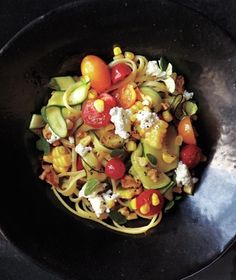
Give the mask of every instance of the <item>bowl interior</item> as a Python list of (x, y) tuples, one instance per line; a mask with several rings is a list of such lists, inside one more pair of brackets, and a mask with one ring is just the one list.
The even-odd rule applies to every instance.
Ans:
[[(236, 118), (235, 88), (236, 60), (236, 48), (235, 43), (210, 22), (192, 11), (166, 1), (135, 1), (135, 7), (131, 1), (107, 1), (101, 5), (100, 1), (87, 1), (68, 5), (51, 12), (35, 21), (9, 42), (0, 53), (1, 92), (0, 97), (0, 120), (2, 155), (4, 162), (3, 173), (7, 179), (7, 183), (2, 183), (2, 193), (0, 197), (1, 227), (11, 241), (25, 253), (44, 265), (68, 278), (94, 279), (94, 272), (101, 279), (112, 277), (116, 279), (157, 279), (178, 279), (196, 271), (209, 263), (221, 254), (235, 239), (236, 218), (235, 214), (236, 204), (235, 173), (236, 151), (234, 123)], [(35, 137), (27, 130), (32, 113), (39, 111), (48, 96), (47, 83), (52, 76), (79, 72), (81, 58), (86, 54), (94, 53), (101, 56), (109, 62), (112, 58), (112, 45), (117, 43), (124, 49), (155, 59), (163, 55), (173, 63), (177, 72), (187, 76), (187, 89), (194, 92), (200, 108), (199, 114), (198, 131), (200, 135), (200, 145), (208, 158), (208, 162), (201, 171), (201, 178), (194, 196), (185, 198), (170, 214), (166, 214), (160, 226), (145, 235), (139, 236), (129, 236), (112, 232), (91, 222), (84, 221), (73, 216), (61, 207), (52, 194), (49, 187), (38, 179), (40, 168), (34, 144)]]

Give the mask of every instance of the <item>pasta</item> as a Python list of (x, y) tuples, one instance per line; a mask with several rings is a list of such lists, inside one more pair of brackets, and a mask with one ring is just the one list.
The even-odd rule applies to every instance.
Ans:
[(30, 129), (40, 135), (40, 139), (36, 142), (36, 147), (45, 154), (42, 157), (42, 167), (43, 171), (39, 178), (50, 184), (54, 195), (66, 209), (76, 216), (96, 222), (114, 231), (129, 234), (142, 234), (155, 227), (160, 223), (164, 212), (168, 211), (181, 197), (183, 193), (192, 194), (197, 179), (193, 176), (195, 167), (205, 158), (197, 144), (195, 129), (192, 124), (196, 118), (197, 105), (193, 98), (193, 93), (186, 90), (184, 84), (184, 78), (173, 71), (172, 65), (163, 58), (156, 60), (148, 60), (145, 56), (123, 51), (117, 46), (113, 48), (114, 54), (113, 60), (108, 65), (100, 58), (94, 55), (85, 56), (81, 63), (81, 76), (65, 76), (55, 77), (50, 80), (49, 87), (53, 89), (46, 105), (42, 107), (41, 114), (33, 114), (30, 124)]

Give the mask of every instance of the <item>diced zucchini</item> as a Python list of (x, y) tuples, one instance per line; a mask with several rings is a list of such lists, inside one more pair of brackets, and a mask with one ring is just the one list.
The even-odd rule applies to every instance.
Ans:
[(162, 99), (158, 92), (153, 89), (153, 88), (146, 86), (142, 86), (140, 89), (141, 91), (144, 96), (148, 96), (151, 100), (152, 102), (152, 106), (155, 110), (156, 112), (160, 111), (162, 107), (161, 102), (162, 104)]
[[(70, 110), (65, 107), (62, 107), (62, 114), (64, 118), (68, 118), (68, 117), (76, 115), (76, 114), (75, 112), (71, 112)], [(72, 106), (72, 108), (78, 111), (78, 115), (81, 111), (81, 104), (77, 104), (79, 105)]]
[(45, 126), (45, 124), (44, 120), (42, 116), (38, 114), (33, 114), (31, 120), (29, 127), (30, 129), (34, 129), (41, 128)]
[(45, 112), (47, 120), (48, 123), (53, 132), (60, 137), (63, 138), (67, 136), (67, 125), (64, 118), (63, 119), (61, 108), (56, 106), (48, 106), (47, 108), (46, 106)]
[(51, 78), (50, 82), (49, 83), (49, 87), (55, 90), (60, 91), (64, 91), (68, 89), (71, 85), (75, 83), (75, 79), (74, 81), (73, 77), (69, 76), (63, 76), (59, 77), (55, 77)]
[(46, 106), (43, 106), (41, 109), (41, 115), (45, 123), (47, 123), (46, 112), (45, 114), (46, 108)]
[(53, 90), (52, 95), (48, 101), (48, 104), (46, 105), (50, 106), (52, 105), (59, 106), (64, 106), (63, 98), (64, 92), (65, 91), (54, 91)]
[(67, 101), (69, 105), (76, 105), (81, 103), (87, 98), (89, 87), (90, 89), (90, 83), (88, 82), (85, 83), (80, 81), (69, 87), (69, 88), (65, 93), (67, 97)]

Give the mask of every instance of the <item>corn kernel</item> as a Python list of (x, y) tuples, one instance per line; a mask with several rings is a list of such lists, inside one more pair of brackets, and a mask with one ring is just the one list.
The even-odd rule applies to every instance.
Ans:
[(95, 99), (97, 96), (98, 95), (96, 91), (92, 89), (91, 89), (88, 94), (88, 99)]
[(144, 111), (151, 112), (151, 109), (147, 106), (145, 106), (141, 109)]
[(153, 207), (154, 206), (156, 206), (160, 204), (160, 201), (158, 195), (155, 193), (153, 193), (151, 199)]
[(54, 164), (53, 163), (53, 167), (56, 172), (61, 173), (67, 172), (68, 168), (69, 167), (64, 167), (58, 166)]
[(130, 209), (135, 210), (137, 209), (137, 200), (138, 199), (134, 198), (130, 201), (130, 206), (129, 204), (130, 208)]
[(163, 119), (167, 122), (171, 122), (173, 119), (173, 117), (171, 113), (167, 110), (165, 111), (163, 111), (162, 115)]
[(165, 161), (167, 163), (172, 163), (176, 158), (176, 156), (174, 155), (172, 155), (167, 152), (163, 152), (162, 157), (163, 161)]
[(135, 122), (137, 118), (136, 114), (132, 114), (130, 117), (130, 121), (133, 122)]
[(180, 146), (182, 145), (183, 140), (182, 136), (178, 135), (175, 139), (175, 145)]
[(127, 58), (131, 60), (133, 60), (135, 56), (134, 53), (127, 51), (126, 50), (124, 54), (125, 58)]
[(141, 101), (136, 101), (135, 104), (139, 107), (137, 108), (142, 109), (143, 107), (143, 105)]
[(113, 59), (114, 61), (120, 59), (124, 58), (123, 54), (120, 54), (113, 57)]
[(91, 141), (92, 140), (90, 135), (87, 135), (87, 136), (81, 139), (80, 139), (79, 143), (83, 145), (84, 146), (90, 145), (89, 144)]
[(150, 209), (150, 207), (148, 203), (143, 204), (140, 208), (140, 210), (141, 214), (145, 215), (149, 213)]
[(52, 154), (53, 159), (54, 157), (58, 157), (62, 155), (67, 154), (67, 151), (65, 147), (63, 146), (58, 146), (54, 148), (53, 147)]
[(96, 99), (98, 100), (95, 100), (93, 104), (95, 108), (97, 111), (97, 112), (102, 113), (104, 111), (105, 107), (105, 105), (104, 100), (100, 99)]
[(127, 142), (126, 147), (127, 151), (131, 152), (136, 150), (137, 146), (136, 142), (134, 141), (128, 141), (128, 144)]
[(116, 56), (122, 54), (122, 51), (120, 47), (119, 46), (115, 46), (113, 49), (113, 53), (115, 57)]

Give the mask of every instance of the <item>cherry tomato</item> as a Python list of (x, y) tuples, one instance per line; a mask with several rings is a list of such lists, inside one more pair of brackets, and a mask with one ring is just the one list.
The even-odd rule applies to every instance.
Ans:
[(164, 199), (162, 195), (158, 190), (154, 190), (150, 189), (151, 190), (145, 190), (141, 193), (139, 195), (136, 200), (136, 202), (137, 212), (144, 216), (152, 216), (159, 213), (163, 207), (164, 203)]
[(185, 116), (179, 123), (178, 128), (178, 132), (180, 136), (182, 136), (184, 143), (188, 144), (192, 144), (196, 145), (196, 139), (192, 125), (191, 120), (189, 116)]
[(110, 111), (110, 106), (107, 105), (105, 101), (104, 104), (104, 111), (102, 112), (98, 112), (94, 106), (94, 101), (97, 99), (90, 99), (92, 100), (87, 100), (83, 103), (82, 110), (82, 116), (84, 123), (94, 128), (100, 128), (106, 126), (108, 123), (109, 125), (110, 119), (111, 117), (109, 113)]
[(90, 80), (91, 84), (91, 87), (97, 91), (99, 93), (100, 93), (106, 90), (110, 87), (111, 83), (111, 77), (109, 69), (106, 63), (100, 58), (94, 55), (89, 55), (85, 57), (84, 57), (81, 63), (81, 72), (83, 76), (88, 76)]
[(135, 89), (136, 95), (136, 99), (140, 101), (143, 101), (142, 94), (141, 90), (137, 87)]
[(113, 84), (114, 84), (122, 80), (129, 75), (132, 71), (130, 67), (124, 63), (118, 63), (120, 64), (116, 64), (113, 68), (112, 66), (111, 73), (111, 80)]
[(136, 92), (133, 87), (133, 86), (129, 84), (124, 87), (118, 89), (116, 94), (119, 101), (120, 106), (124, 108), (124, 109), (128, 109), (129, 108), (135, 103), (136, 99)]
[(98, 98), (102, 99), (107, 105), (108, 106), (111, 108), (115, 107), (117, 104), (116, 100), (112, 95), (105, 93), (101, 93), (103, 94), (100, 94)]
[(201, 160), (201, 156), (202, 154), (201, 149), (197, 146), (192, 144), (190, 145), (186, 145), (183, 147), (182, 148), (180, 152), (180, 158), (184, 164), (186, 164), (189, 168), (193, 168), (197, 166)]
[(122, 161), (121, 159), (117, 158), (112, 158), (112, 159), (108, 161), (105, 168), (105, 172), (107, 176), (111, 178), (116, 180), (121, 179), (124, 175), (126, 170), (125, 165)]
[(81, 158), (78, 156), (77, 159), (77, 171), (83, 170), (84, 169)]

